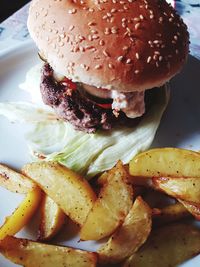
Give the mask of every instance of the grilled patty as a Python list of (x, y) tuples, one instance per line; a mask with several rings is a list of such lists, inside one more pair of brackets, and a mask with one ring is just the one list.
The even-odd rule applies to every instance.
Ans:
[(119, 125), (125, 124), (127, 126), (132, 126), (137, 124), (140, 118), (134, 119), (127, 118), (125, 114), (121, 110), (116, 118), (115, 114), (114, 116), (112, 109), (106, 109), (101, 107), (94, 101), (86, 95), (77, 89), (73, 90), (62, 84), (56, 81), (53, 76), (53, 70), (47, 62), (42, 69), (42, 74), (40, 88), (42, 96), (43, 102), (47, 105), (51, 106), (55, 111), (59, 118), (69, 122), (73, 125), (76, 130), (84, 131), (90, 133), (94, 133), (99, 129), (108, 130), (112, 129), (116, 124)]

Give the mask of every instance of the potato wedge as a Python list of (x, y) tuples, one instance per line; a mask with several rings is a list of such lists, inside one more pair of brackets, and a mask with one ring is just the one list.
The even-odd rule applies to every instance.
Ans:
[(154, 185), (156, 189), (158, 189), (175, 198), (178, 198), (186, 201), (190, 201), (198, 203), (200, 203), (200, 178), (178, 178), (164, 177), (156, 178), (156, 177), (152, 179), (153, 185)]
[(129, 168), (130, 173), (132, 176), (151, 177), (178, 177), (182, 178), (187, 177), (200, 178), (200, 153), (188, 150), (175, 148), (160, 148), (156, 149), (152, 149), (143, 153), (139, 154), (130, 161)]
[(2, 164), (0, 164), (0, 186), (1, 186), (7, 189), (12, 192), (24, 194), (28, 193), (28, 192), (33, 190), (36, 186), (36, 185), (34, 182), (23, 175), (17, 172)]
[(191, 225), (177, 224), (172, 224), (166, 227), (162, 227), (152, 232), (152, 233), (147, 241), (138, 251), (125, 261), (122, 267), (154, 267), (161, 266), (163, 267), (176, 266), (191, 258), (199, 253), (200, 253), (200, 230)]
[(77, 174), (65, 167), (57, 163), (51, 162), (33, 162), (35, 163), (28, 164), (23, 167), (23, 173), (29, 177), (34, 181), (42, 188), (44, 192), (52, 198), (64, 212), (67, 215), (75, 222), (80, 225), (82, 225), (86, 219), (86, 218), (96, 199), (96, 195), (87, 181)]
[(66, 217), (64, 213), (59, 207), (50, 197), (45, 194), (44, 193), (41, 205), (41, 216), (39, 228), (39, 233), (38, 240), (49, 240), (55, 236), (59, 231), (63, 225)]
[(196, 220), (200, 220), (200, 204), (192, 203), (194, 202), (183, 201), (179, 199), (179, 202), (182, 203), (182, 204), (188, 211), (189, 212), (194, 216)]
[(11, 236), (6, 238), (2, 241), (0, 241), (0, 251), (5, 257), (9, 259), (13, 262), (21, 265), (27, 267), (62, 267), (66, 266), (75, 267), (95, 267), (97, 262), (97, 254), (93, 252), (89, 252), (71, 248), (58, 246), (44, 244), (32, 241), (25, 239), (16, 238)]
[(169, 205), (163, 208), (158, 209), (158, 213), (153, 211), (152, 217), (153, 215), (153, 220), (154, 224), (158, 225), (162, 225), (167, 223), (176, 221), (187, 217), (191, 216), (191, 215), (184, 205), (180, 204), (182, 203), (177, 202), (177, 203)]
[(147, 204), (143, 201), (141, 197), (137, 197), (131, 209), (125, 219), (123, 223), (117, 230), (109, 239), (107, 243), (105, 244), (98, 250), (100, 262), (103, 263), (117, 263), (132, 255), (147, 239), (151, 230), (152, 221), (151, 218), (151, 210)]
[(24, 227), (28, 222), (31, 218), (35, 212), (40, 202), (41, 196), (41, 191), (37, 186), (33, 191), (29, 192), (25, 198), (19, 206), (13, 213), (11, 216), (6, 218), (5, 223), (1, 226), (0, 231), (0, 240), (4, 239), (6, 236), (10, 235), (14, 235)]
[(100, 183), (104, 183), (102, 188), (97, 199), (86, 220), (81, 230), (80, 235), (81, 240), (98, 240), (107, 236), (113, 233), (117, 228), (121, 224), (128, 213), (132, 205), (132, 200), (133, 194), (132, 187), (128, 181), (128, 176), (127, 172), (120, 161), (116, 166), (106, 173), (107, 176), (102, 179)]

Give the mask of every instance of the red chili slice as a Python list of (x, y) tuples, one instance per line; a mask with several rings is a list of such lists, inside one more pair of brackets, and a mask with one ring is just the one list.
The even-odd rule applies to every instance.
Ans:
[(76, 83), (73, 82), (69, 79), (65, 77), (62, 81), (61, 83), (65, 86), (69, 88), (69, 89), (76, 90), (77, 88), (77, 87)]
[(112, 104), (110, 103), (106, 104), (102, 104), (96, 103), (97, 105), (105, 109), (111, 109), (112, 108)]

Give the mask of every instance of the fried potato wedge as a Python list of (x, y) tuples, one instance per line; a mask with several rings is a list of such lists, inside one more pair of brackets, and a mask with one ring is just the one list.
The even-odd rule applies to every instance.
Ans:
[(21, 265), (27, 267), (61, 267), (65, 266), (76, 267), (95, 267), (97, 262), (97, 254), (93, 252), (89, 252), (71, 248), (58, 246), (44, 244), (32, 241), (26, 239), (22, 239), (9, 236), (0, 242), (0, 251), (5, 257), (9, 259), (13, 262)]
[(200, 178), (178, 178), (164, 177), (156, 178), (156, 177), (152, 179), (153, 185), (154, 185), (156, 189), (158, 189), (175, 198), (178, 198), (186, 201), (190, 201), (198, 203), (200, 203)]
[(81, 240), (98, 240), (107, 236), (113, 233), (117, 228), (121, 224), (128, 213), (132, 205), (133, 192), (132, 187), (129, 183), (128, 178), (128, 174), (121, 162), (118, 162), (116, 166), (106, 173), (101, 181), (103, 185), (98, 197), (85, 222), (81, 229), (80, 236)]
[(1, 226), (0, 231), (0, 240), (4, 239), (6, 236), (10, 235), (14, 235), (24, 227), (28, 222), (31, 218), (35, 212), (40, 202), (41, 196), (41, 192), (40, 188), (36, 187), (33, 191), (29, 192), (25, 198), (19, 206), (13, 213), (11, 216), (6, 218), (5, 223)]
[(86, 219), (86, 218), (96, 199), (96, 196), (94, 192), (88, 182), (79, 175), (65, 167), (57, 163), (51, 162), (33, 162), (35, 163), (28, 164), (24, 166), (22, 171), (42, 188), (44, 192), (52, 198), (64, 212), (67, 215), (75, 222), (80, 225), (82, 225)]
[(164, 227), (159, 228), (151, 233), (150, 237), (147, 241), (138, 251), (125, 261), (122, 267), (150, 267), (161, 266), (163, 267), (176, 266), (191, 258), (199, 253), (200, 253), (200, 230), (191, 225), (177, 224), (171, 224), (171, 225)]
[(198, 204), (193, 202), (183, 201), (179, 199), (179, 202), (182, 203), (182, 204), (188, 211), (189, 212), (195, 217), (195, 219), (200, 221), (200, 204)]
[(44, 193), (41, 205), (41, 216), (39, 228), (39, 233), (38, 240), (49, 240), (55, 236), (59, 231), (62, 227), (64, 223), (66, 218), (65, 214), (59, 207), (50, 197), (45, 194)]
[(153, 208), (153, 215), (152, 213), (153, 218), (153, 222), (157, 225), (162, 225), (171, 222), (177, 221), (184, 218), (191, 216), (191, 215), (184, 205), (178, 202), (174, 204), (171, 204), (163, 208), (158, 209), (157, 208), (155, 213)]
[(2, 164), (0, 164), (0, 186), (1, 186), (7, 189), (12, 192), (17, 193), (25, 194), (33, 190), (36, 186), (36, 184), (34, 182), (23, 175), (17, 172)]
[(141, 197), (137, 197), (131, 209), (125, 219), (123, 223), (109, 239), (107, 243), (105, 244), (98, 250), (100, 262), (103, 263), (117, 263), (132, 255), (147, 239), (151, 230), (152, 221), (151, 216), (151, 210), (147, 204), (143, 201)]
[(187, 177), (200, 178), (200, 153), (188, 150), (175, 148), (160, 148), (156, 149), (152, 149), (148, 151), (139, 154), (130, 161), (129, 168), (130, 173), (132, 176), (149, 177)]

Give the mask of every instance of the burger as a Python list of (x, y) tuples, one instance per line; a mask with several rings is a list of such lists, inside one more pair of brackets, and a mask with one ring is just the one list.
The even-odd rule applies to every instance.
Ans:
[(54, 109), (58, 118), (71, 123), (76, 130), (94, 134), (97, 130), (110, 131), (114, 128), (125, 125), (131, 127), (138, 123), (150, 106), (154, 104), (154, 91), (163, 90), (170, 79), (181, 70), (186, 60), (188, 52), (188, 34), (186, 26), (171, 5), (162, 0), (33, 0), (30, 7), (28, 22), (28, 29), (39, 50), (39, 54), (44, 62), (41, 70), (40, 91), (44, 103)]
[(40, 64), (31, 68), (27, 73), (25, 83), (20, 87), (31, 93), (33, 102), (0, 103), (0, 113), (11, 119), (30, 123), (34, 126), (27, 136), (31, 154), (35, 159), (56, 161), (83, 175), (88, 178), (112, 168), (119, 159), (126, 165), (136, 154), (149, 148), (153, 140), (168, 101), (169, 89), (169, 80), (182, 69), (187, 57), (189, 39), (186, 26), (173, 8), (163, 0), (32, 0), (28, 18), (28, 29), (38, 48), (37, 49), (41, 59)]

